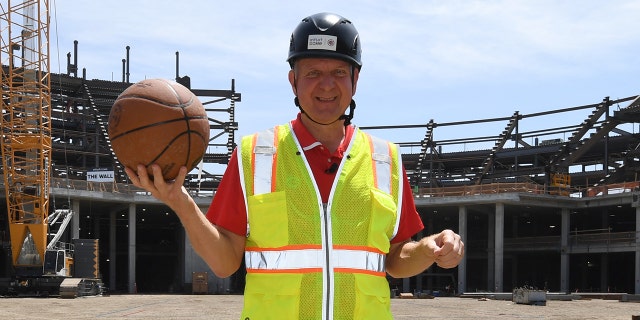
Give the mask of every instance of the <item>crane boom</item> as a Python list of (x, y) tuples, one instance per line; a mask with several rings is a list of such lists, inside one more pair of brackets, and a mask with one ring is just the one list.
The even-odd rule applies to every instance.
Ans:
[[(0, 59), (1, 63), (0, 142), (3, 180), (5, 188), (10, 239), (12, 268), (8, 282), (3, 277), (0, 292), (7, 294), (33, 294), (44, 295), (55, 294), (69, 298), (86, 295), (97, 295), (102, 293), (102, 282), (99, 276), (97, 240), (85, 239), (73, 239), (82, 248), (79, 252), (74, 251), (74, 246), (59, 242), (72, 216), (71, 210), (56, 210), (49, 219), (50, 182), (52, 154), (51, 91), (49, 48), (49, 0), (0, 0)], [(50, 228), (61, 215), (65, 217), (48, 245)], [(81, 263), (75, 264), (76, 253)]]
[(11, 240), (12, 260), (14, 267), (43, 267), (47, 241), (51, 148), (51, 100), (49, 46), (49, 0), (31, 0), (19, 1), (3, 0), (0, 4), (1, 9), (0, 18), (0, 59), (2, 63), (1, 141), (2, 159), (2, 167), (7, 203), (8, 221)]

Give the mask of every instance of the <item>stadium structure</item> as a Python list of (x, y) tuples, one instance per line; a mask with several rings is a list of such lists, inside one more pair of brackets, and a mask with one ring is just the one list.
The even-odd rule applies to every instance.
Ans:
[[(404, 292), (424, 291), (457, 294), (472, 292), (508, 292), (524, 286), (556, 292), (615, 292), (640, 294), (640, 195), (638, 175), (640, 168), (640, 135), (633, 129), (640, 120), (640, 98), (635, 95), (619, 99), (604, 98), (591, 104), (525, 114), (517, 112), (498, 118), (439, 123), (424, 112), (424, 124), (361, 127), (368, 132), (411, 129), (422, 133), (411, 142), (396, 141), (403, 151), (403, 163), (413, 188), (416, 206), (427, 228), (419, 236), (447, 228), (460, 233), (466, 244), (466, 256), (458, 268), (447, 270), (434, 266), (417, 276), (405, 279), (389, 279), (392, 289)], [(224, 294), (242, 293), (244, 286), (243, 268), (229, 278), (219, 280), (194, 252), (177, 217), (168, 208), (145, 192), (131, 185), (111, 148), (106, 129), (110, 109), (117, 96), (130, 85), (128, 59), (123, 59), (122, 81), (90, 80), (77, 66), (78, 42), (73, 53), (67, 55), (67, 73), (51, 74), (51, 113), (50, 210), (71, 210), (70, 226), (62, 235), (62, 240), (99, 239), (98, 261), (101, 279), (110, 292), (136, 293), (171, 293), (194, 292)], [(238, 140), (235, 134), (240, 125), (235, 118), (236, 103), (242, 102), (233, 80), (229, 89), (192, 89), (189, 77), (179, 75), (179, 56), (176, 52), (176, 81), (189, 87), (202, 101), (210, 116), (211, 139), (201, 168), (190, 173), (185, 186), (205, 213), (222, 176), (206, 169), (208, 164), (225, 165)], [(6, 190), (3, 179), (0, 221), (0, 278), (9, 278), (12, 265)], [(484, 136), (437, 139), (439, 131), (449, 128), (472, 135), (474, 125), (495, 124), (501, 128)], [(582, 122), (559, 126), (542, 120), (543, 126), (532, 128), (527, 124), (550, 115), (562, 116), (569, 113), (578, 114)], [(3, 73), (3, 108), (12, 108), (13, 102), (4, 93), (7, 83)], [(9, 174), (13, 168), (1, 167), (3, 175)]]

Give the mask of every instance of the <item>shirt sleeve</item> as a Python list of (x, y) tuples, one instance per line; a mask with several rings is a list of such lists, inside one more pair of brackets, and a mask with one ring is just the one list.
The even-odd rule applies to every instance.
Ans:
[(400, 243), (410, 239), (413, 236), (424, 228), (423, 222), (416, 209), (414, 200), (412, 190), (407, 177), (406, 172), (403, 167), (403, 194), (401, 214), (398, 231), (395, 237), (391, 241), (391, 243)]
[(240, 182), (240, 176), (236, 148), (231, 156), (227, 167), (225, 171), (206, 215), (207, 219), (212, 223), (216, 225), (224, 228), (234, 233), (242, 236), (246, 236), (247, 218), (243, 191)]

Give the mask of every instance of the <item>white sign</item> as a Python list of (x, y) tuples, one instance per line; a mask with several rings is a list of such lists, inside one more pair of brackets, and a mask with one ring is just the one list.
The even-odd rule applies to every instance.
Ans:
[(87, 174), (87, 181), (94, 182), (113, 182), (114, 180), (114, 171), (88, 171)]
[(308, 38), (307, 50), (325, 50), (336, 51), (337, 40), (337, 36), (327, 35), (309, 35)]

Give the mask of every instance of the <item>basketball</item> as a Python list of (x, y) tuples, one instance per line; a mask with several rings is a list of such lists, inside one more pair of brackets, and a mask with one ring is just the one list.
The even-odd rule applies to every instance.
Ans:
[(208, 144), (210, 130), (208, 118), (205, 109), (197, 97), (187, 88), (176, 82), (163, 79), (146, 79), (133, 84), (123, 91), (116, 99), (110, 111), (108, 126), (108, 134), (112, 148), (118, 161), (123, 165), (135, 170), (138, 164), (144, 164), (151, 176), (150, 164), (159, 164), (165, 180), (173, 180), (177, 176), (181, 166), (185, 166), (190, 170), (196, 167), (203, 157)]

